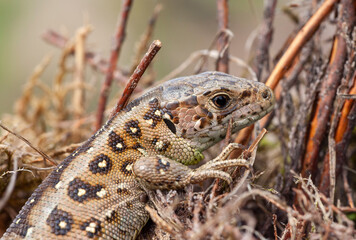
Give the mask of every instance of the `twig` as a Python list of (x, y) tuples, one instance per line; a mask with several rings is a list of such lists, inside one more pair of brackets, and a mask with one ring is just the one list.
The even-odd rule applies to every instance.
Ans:
[[(322, 83), (320, 94), (320, 97), (317, 104), (314, 116), (312, 118), (311, 125), (308, 138), (307, 139), (306, 152), (305, 150), (302, 172), (302, 176), (308, 176), (310, 173), (314, 179), (317, 168), (317, 157), (318, 159), (321, 143), (325, 136), (327, 129), (327, 124), (329, 120), (333, 102), (336, 94), (336, 90), (340, 83), (343, 75), (343, 71), (347, 56), (347, 50), (345, 38), (340, 34), (338, 34), (334, 41), (332, 52), (330, 56), (329, 65), (327, 70), (328, 74), (326, 78)], [(342, 19), (346, 18), (347, 25), (353, 24), (353, 15), (349, 16), (349, 20), (345, 15), (346, 7), (343, 3), (342, 13), (338, 22), (338, 28), (341, 32), (343, 23)], [(352, 9), (354, 7), (348, 7)]]
[(155, 209), (152, 208), (147, 205), (145, 206), (145, 210), (149, 213), (152, 220), (161, 228), (165, 231), (171, 234), (172, 235), (176, 235), (177, 233), (173, 227), (171, 226), (159, 216)]
[(66, 93), (65, 88), (63, 83), (65, 75), (68, 71), (66, 66), (66, 62), (68, 58), (73, 51), (74, 47), (74, 43), (72, 41), (68, 41), (62, 49), (61, 55), (59, 59), (58, 67), (58, 71), (55, 77), (53, 85), (53, 97), (51, 97), (56, 113), (56, 120), (57, 124), (61, 124), (59, 123), (64, 119), (67, 114), (67, 110), (65, 106), (65, 99)]
[(0, 211), (2, 211), (2, 210), (8, 201), (15, 187), (17, 175), (18, 174), (17, 169), (18, 171), (18, 163), (16, 158), (12, 158), (13, 160), (13, 173), (10, 179), (10, 181), (6, 188), (5, 192), (0, 200)]
[(127, 22), (133, 0), (125, 0), (122, 7), (120, 18), (116, 34), (115, 35), (115, 44), (113, 49), (112, 49), (109, 63), (109, 67), (106, 76), (105, 81), (102, 86), (100, 94), (96, 119), (95, 128), (97, 131), (101, 126), (103, 121), (105, 108), (106, 108), (107, 99), (109, 95), (109, 92), (113, 78), (113, 74), (117, 64), (121, 49), (122, 44), (125, 38), (126, 32), (125, 34)]
[[(254, 124), (240, 130), (234, 140), (235, 143), (238, 143), (243, 145), (247, 145), (250, 140), (252, 133), (254, 129)], [(243, 152), (240, 150), (236, 150), (231, 153), (231, 158), (237, 158)]]
[(83, 116), (84, 110), (84, 103), (85, 99), (83, 86), (84, 84), (85, 52), (85, 39), (92, 29), (90, 25), (87, 25), (77, 30), (76, 36), (75, 47), (75, 66), (74, 81), (77, 87), (75, 89), (73, 93), (73, 108), (76, 118), (80, 118)]
[(281, 9), (281, 10), (285, 15), (286, 13), (287, 18), (288, 16), (289, 18), (293, 23), (298, 24), (299, 24), (300, 21), (298, 15), (294, 13), (290, 7), (288, 6), (283, 6)]
[(58, 164), (46, 154), (42, 151), (33, 146), (29, 141), (20, 135), (12, 131), (3, 125), (0, 120), (0, 127), (12, 134), (24, 142), (31, 148), (42, 156), (44, 160), (48, 160), (52, 165), (56, 166)]
[(267, 130), (266, 129), (262, 129), (261, 131), (254, 141), (249, 147), (246, 152), (245, 150), (243, 155), (245, 158), (249, 158), (251, 154), (257, 147), (257, 146), (267, 132)]
[[(219, 52), (218, 58), (216, 63), (216, 67), (217, 71), (228, 73), (229, 69), (229, 56), (228, 49), (229, 41), (226, 35), (224, 34), (221, 34), (217, 42), (217, 48)], [(229, 10), (228, 1), (226, 0), (217, 0), (217, 6), (218, 24), (218, 28), (221, 33), (223, 33), (224, 30), (228, 29), (228, 16)]]
[(28, 107), (30, 100), (34, 87), (38, 84), (38, 80), (39, 78), (43, 73), (49, 64), (51, 60), (51, 56), (48, 56), (44, 57), (40, 64), (37, 65), (34, 70), (30, 78), (30, 79), (26, 85), (21, 98), (19, 100), (16, 105), (16, 110), (17, 114), (24, 118), (25, 120), (29, 121), (29, 117), (27, 113)]
[(272, 24), (273, 24), (275, 9), (277, 0), (272, 0), (270, 1), (264, 1), (265, 5), (263, 17), (263, 23), (259, 31), (258, 38), (258, 44), (255, 58), (253, 66), (254, 71), (256, 72), (257, 78), (257, 79), (261, 81), (262, 71), (263, 73), (263, 67), (266, 66), (266, 69), (269, 70), (269, 47), (272, 41), (273, 28)]
[(351, 208), (355, 208), (354, 201), (352, 195), (352, 191), (349, 185), (347, 177), (347, 170), (345, 169), (343, 169), (342, 175), (343, 179), (343, 183), (345, 191), (348, 201), (349, 205)]
[[(42, 36), (43, 39), (50, 44), (51, 44), (59, 48), (68, 48), (67, 53), (72, 55), (75, 53), (75, 49), (73, 44), (71, 48), (69, 47), (71, 46), (67, 47), (68, 41), (69, 43), (68, 39), (53, 30), (47, 30)], [(85, 54), (85, 59), (88, 63), (90, 66), (99, 71), (102, 73), (106, 74), (108, 70), (108, 64), (107, 60), (103, 59), (95, 53), (90, 51), (86, 51)], [(117, 67), (116, 68), (113, 73), (113, 78), (117, 80), (122, 84), (126, 83), (127, 79), (126, 74), (121, 70)]]
[[(190, 236), (190, 239), (202, 239), (206, 234), (210, 233), (216, 229), (214, 226), (222, 220), (220, 216), (224, 216), (224, 220), (228, 219), (231, 215), (235, 214), (237, 210), (241, 207), (241, 205), (249, 199), (255, 196), (259, 196), (265, 199), (283, 211), (287, 212), (287, 211), (293, 214), (297, 214), (297, 212), (288, 207), (286, 203), (282, 201), (276, 196), (268, 192), (257, 189), (252, 189), (252, 190), (244, 192), (241, 194), (235, 196), (235, 199), (226, 203), (226, 204), (223, 208), (219, 208), (215, 217), (209, 219), (199, 228), (200, 229), (193, 234), (195, 235)], [(232, 196), (227, 197), (230, 199)]]
[(314, 33), (318, 28), (322, 21), (326, 18), (333, 8), (334, 4), (338, 3), (338, 0), (325, 0), (323, 4), (320, 7), (299, 32), (294, 39), (273, 70), (266, 82), (266, 85), (274, 89), (279, 81), (287, 70), (293, 59), (298, 54), (300, 50), (308, 40), (312, 37)]
[[(14, 174), (16, 172), (27, 172), (31, 173), (34, 178), (35, 178), (35, 176), (34, 174), (31, 170), (23, 168), (27, 166), (24, 166), (28, 164), (22, 164), (23, 167), (22, 168), (18, 168), (15, 172), (14, 170), (10, 171), (3, 172), (0, 177), (0, 179), (4, 177), (5, 175), (10, 174)], [(55, 169), (55, 166), (49, 168), (54, 169)]]
[[(192, 53), (191, 53), (189, 57), (175, 69), (173, 70), (160, 80), (159, 82), (164, 82), (178, 76), (180, 74), (187, 68), (197, 61), (201, 58), (206, 56), (215, 59), (217, 59), (219, 53), (215, 50), (208, 50), (204, 49), (206, 50), (199, 50)], [(257, 81), (256, 75), (252, 68), (248, 66), (248, 64), (241, 59), (234, 56), (229, 55), (229, 60), (234, 63), (238, 66), (241, 67), (246, 68), (247, 70), (250, 74), (252, 79)]]
[[(325, 156), (323, 162), (324, 163), (323, 170), (319, 187), (321, 192), (331, 198), (331, 202), (333, 203), (333, 197), (335, 189), (335, 181), (336, 176), (340, 173), (342, 169), (340, 166), (345, 164), (345, 152), (350, 140), (350, 133), (347, 132), (352, 130), (354, 125), (353, 121), (349, 121), (352, 117), (353, 113), (351, 112), (355, 100), (346, 100), (345, 102), (343, 98), (336, 98), (336, 108), (333, 114), (328, 141), (329, 141), (329, 151)], [(356, 72), (353, 81), (353, 86), (350, 91), (348, 95), (356, 94)], [(341, 111), (340, 119), (338, 119), (338, 115)]]
[(274, 232), (275, 240), (278, 240), (277, 228), (276, 224), (277, 220), (277, 215), (275, 214), (272, 215), (273, 224)]
[[(255, 158), (251, 156), (254, 152), (255, 154), (255, 150), (261, 140), (266, 133), (267, 131), (266, 129), (262, 129), (262, 130), (251, 145), (250, 145), (248, 149), (244, 150), (242, 154), (246, 160), (247, 159), (249, 158), (252, 159), (250, 165), (253, 166)], [(243, 176), (239, 179), (239, 184), (236, 186), (234, 188), (225, 198), (224, 196), (223, 202), (225, 202), (234, 195), (235, 195), (245, 182), (247, 178), (251, 171), (250, 169), (246, 169)], [(236, 158), (239, 156), (235, 157), (234, 155), (234, 152), (230, 154), (230, 159)], [(235, 171), (232, 175), (233, 179), (234, 177), (234, 176), (236, 172)]]
[[(22, 166), (27, 168), (30, 169), (38, 171), (53, 171), (56, 167), (57, 166), (47, 167), (37, 167), (30, 164), (22, 164)], [(25, 170), (29, 171), (30, 170), (24, 169)], [(31, 170), (30, 172), (32, 173)]]
[[(231, 30), (227, 29), (223, 29), (219, 31), (218, 31), (214, 38), (209, 47), (206, 51), (211, 53), (216, 51), (216, 58), (214, 59), (218, 59), (221, 58), (226, 50), (230, 44), (234, 35)], [(194, 71), (195, 73), (199, 73), (203, 71), (205, 69), (203, 69), (207, 62), (209, 55), (210, 54), (205, 54), (200, 57), (202, 57), (201, 60), (197, 66), (196, 66)], [(220, 51), (214, 50), (213, 50), (218, 44), (219, 39), (222, 39), (220, 38), (224, 38), (226, 42), (226, 43)], [(231, 60), (230, 57), (229, 55), (229, 60)], [(192, 56), (194, 53), (190, 55)]]
[(149, 49), (131, 76), (123, 92), (122, 96), (118, 102), (116, 106), (110, 115), (110, 118), (115, 114), (117, 113), (125, 107), (129, 99), (129, 98), (137, 85), (138, 82), (145, 71), (161, 47), (161, 43), (159, 40), (156, 40), (150, 45)]
[[(336, 141), (339, 142), (343, 139), (346, 131), (349, 120), (349, 115), (353, 106), (355, 102), (355, 100), (351, 98), (350, 99), (345, 101), (341, 114), (338, 126), (335, 137)], [(350, 91), (348, 95), (355, 95), (356, 93), (356, 71), (353, 80), (353, 86)]]
[[(284, 75), (290, 66), (294, 59), (300, 51), (306, 42), (312, 37), (314, 33), (318, 28), (324, 18), (330, 13), (333, 8), (333, 6), (338, 0), (326, 0), (322, 5), (309, 20), (305, 25), (298, 33), (284, 54), (274, 68), (272, 72), (266, 82), (266, 85), (270, 87), (274, 91), (279, 81)], [(253, 125), (240, 131), (236, 138), (234, 142), (243, 144), (248, 141), (253, 131)], [(267, 120), (262, 121), (265, 123)]]
[(134, 58), (132, 65), (131, 63), (130, 74), (134, 72), (137, 66), (140, 62), (142, 56), (147, 48), (148, 45), (151, 38), (152, 38), (153, 32), (158, 16), (162, 9), (162, 4), (157, 4), (154, 9), (153, 13), (150, 19), (146, 30), (144, 33), (141, 37), (141, 39), (137, 48), (136, 54)]

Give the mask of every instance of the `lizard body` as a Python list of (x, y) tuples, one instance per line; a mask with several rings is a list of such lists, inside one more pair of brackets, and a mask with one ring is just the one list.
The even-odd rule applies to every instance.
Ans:
[(273, 108), (274, 99), (272, 91), (263, 84), (217, 72), (208, 72), (197, 75), (174, 79), (154, 88), (139, 98), (129, 103), (127, 107), (112, 118), (95, 134), (61, 163), (56, 168), (33, 193), (4, 235), (3, 239), (135, 239), (149, 218), (149, 214), (144, 210), (145, 205), (150, 203), (144, 188), (155, 189), (170, 189), (183, 187), (191, 183), (200, 182), (211, 177), (215, 177), (230, 181), (231, 177), (219, 168), (240, 165), (237, 160), (210, 161), (194, 171), (184, 165), (197, 164), (203, 158), (202, 151), (224, 138), (231, 118), (233, 133), (263, 117)]

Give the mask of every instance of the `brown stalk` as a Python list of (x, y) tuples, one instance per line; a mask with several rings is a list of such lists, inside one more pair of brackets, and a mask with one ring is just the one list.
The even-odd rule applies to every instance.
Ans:
[(41, 62), (41, 63), (36, 66), (29, 80), (24, 89), (22, 96), (18, 101), (16, 104), (15, 109), (16, 109), (16, 113), (26, 120), (30, 122), (30, 116), (28, 116), (28, 112), (30, 100), (34, 90), (35, 86), (38, 84), (39, 78), (43, 73), (49, 64), (51, 60), (51, 56), (46, 56)]
[[(69, 56), (69, 54), (73, 55), (75, 53), (75, 49), (73, 45), (71, 49), (68, 45), (68, 39), (56, 32), (52, 30), (47, 30), (42, 36), (43, 39), (50, 44), (51, 44), (59, 48), (66, 48), (66, 50)], [(108, 64), (107, 60), (103, 59), (99, 56), (93, 52), (89, 51), (85, 51), (85, 59), (90, 66), (94, 69), (99, 71), (102, 73), (106, 74), (108, 70)], [(117, 66), (113, 73), (113, 78), (117, 80), (122, 84), (126, 84), (127, 79), (126, 74), (122, 73), (122, 72)]]
[(272, 215), (273, 224), (274, 232), (275, 240), (278, 240), (277, 227), (276, 225), (278, 224), (276, 224), (277, 220), (277, 215), (275, 214)]
[(16, 158), (10, 157), (12, 156), (8, 154), (9, 159), (13, 159), (13, 173), (11, 176), (10, 181), (7, 185), (6, 189), (0, 200), (0, 210), (1, 212), (10, 198), (15, 188), (17, 176), (18, 174), (18, 161)]
[(265, 1), (265, 6), (263, 16), (263, 23), (259, 31), (258, 44), (256, 54), (254, 61), (253, 68), (256, 73), (258, 79), (260, 82), (264, 65), (268, 72), (269, 68), (269, 47), (272, 41), (273, 29), (273, 23), (275, 10), (277, 1), (275, 0), (270, 1)]
[(274, 89), (278, 83), (281, 78), (282, 78), (295, 57), (300, 51), (304, 45), (313, 35), (320, 25), (322, 21), (326, 18), (333, 8), (334, 4), (338, 2), (337, 0), (326, 0), (308, 21), (303, 28), (299, 31), (286, 51), (280, 59), (274, 68), (272, 72), (266, 82), (266, 85)]
[(134, 72), (137, 66), (140, 62), (142, 56), (145, 52), (149, 43), (150, 39), (152, 39), (152, 37), (156, 22), (160, 12), (161, 12), (162, 8), (162, 4), (157, 4), (154, 9), (153, 13), (150, 19), (147, 27), (144, 33), (141, 37), (140, 41), (137, 47), (136, 53), (132, 64), (131, 65), (130, 75)]
[[(273, 32), (272, 25), (274, 17), (276, 2), (275, 0), (271, 1), (268, 1), (265, 6), (264, 15), (264, 19), (263, 24), (260, 30), (260, 34), (259, 43), (257, 48), (256, 57), (252, 68), (253, 68), (256, 73), (257, 79), (261, 81), (262, 70), (264, 65), (267, 65), (267, 70), (268, 68), (269, 54), (268, 49), (270, 45), (272, 40), (272, 36)], [(250, 140), (254, 128), (254, 124), (248, 127), (241, 130), (236, 137), (234, 141), (235, 143), (239, 143), (243, 145), (247, 145)], [(234, 158), (238, 157), (242, 151), (240, 150), (235, 150), (230, 157)], [(267, 121), (267, 116), (260, 121)]]
[[(266, 85), (270, 87), (273, 90), (275, 90), (278, 83), (287, 71), (294, 59), (308, 40), (310, 39), (318, 28), (322, 21), (326, 18), (333, 8), (333, 6), (338, 0), (326, 0), (314, 14), (305, 25), (298, 33), (291, 43), (288, 48), (274, 68), (272, 72), (266, 82)], [(249, 141), (251, 135), (253, 131), (253, 126), (242, 129), (236, 137), (235, 142), (239, 143), (244, 144)], [(236, 157), (241, 153), (235, 151), (232, 155)]]
[(2, 128), (8, 132), (12, 134), (21, 140), (31, 148), (43, 157), (43, 160), (45, 160), (49, 161), (52, 165), (56, 166), (57, 164), (54, 160), (45, 153), (32, 145), (29, 141), (22, 136), (9, 129), (2, 124), (1, 125), (1, 121), (0, 123), (0, 127)]
[[(328, 66), (326, 79), (322, 83), (319, 98), (314, 115), (312, 119), (308, 137), (307, 138), (306, 150), (304, 156), (302, 170), (302, 176), (306, 177), (310, 175), (310, 173), (314, 179), (317, 169), (317, 160), (319, 153), (321, 144), (327, 134), (327, 125), (329, 121), (337, 88), (340, 84), (343, 74), (344, 65), (347, 58), (347, 50), (346, 41), (342, 35), (338, 34), (335, 38)], [(342, 18), (346, 20), (348, 24), (352, 24), (353, 20), (352, 21), (353, 15), (347, 14), (348, 5), (346, 0), (342, 2), (342, 13), (338, 25), (339, 32), (342, 32), (343, 23)]]
[[(238, 158), (242, 156), (242, 158), (248, 159), (252, 159), (250, 163), (251, 166), (253, 166), (255, 159), (254, 157), (251, 158), (253, 155), (255, 150), (262, 139), (267, 132), (267, 130), (266, 129), (262, 129), (258, 136), (254, 139), (250, 146), (246, 149), (241, 148), (240, 152), (242, 152), (243, 153), (239, 155), (235, 157), (235, 154), (239, 151), (235, 151), (230, 154), (230, 159)], [(241, 185), (242, 184), (246, 180), (251, 171), (250, 169), (247, 169), (244, 173), (242, 177), (239, 180)], [(241, 186), (237, 185), (233, 191), (231, 191), (229, 195), (234, 195), (239, 190)], [(237, 169), (239, 168), (236, 168), (234, 172), (231, 175), (233, 179), (235, 178), (238, 172)]]
[(228, 1), (226, 0), (217, 0), (217, 4), (218, 26), (218, 30), (222, 33), (219, 37), (218, 41), (217, 42), (217, 49), (219, 53), (218, 59), (217, 59), (216, 63), (216, 67), (217, 71), (228, 73), (229, 71), (229, 59), (228, 46), (229, 42), (228, 37), (225, 33), (224, 35), (225, 30), (228, 29), (228, 18), (229, 10)]
[[(337, 166), (336, 171), (336, 176), (340, 173), (342, 169), (341, 165), (345, 164), (344, 159), (345, 161), (345, 152), (349, 143), (350, 139), (350, 133), (355, 125), (355, 121), (350, 121), (356, 113), (355, 100), (351, 99), (350, 100), (346, 100), (341, 111), (341, 115), (338, 124), (334, 138), (335, 142), (336, 157), (336, 162)], [(329, 189), (331, 185), (330, 182), (331, 177), (330, 174), (330, 156), (329, 151), (325, 156), (323, 162), (324, 163), (323, 170), (319, 187), (320, 191), (327, 196), (329, 196)], [(353, 86), (349, 92), (349, 94), (356, 94), (356, 74), (354, 80)]]
[(56, 125), (60, 124), (61, 121), (65, 119), (67, 114), (67, 110), (65, 106), (65, 99), (66, 91), (64, 91), (64, 86), (63, 84), (64, 78), (68, 70), (67, 70), (66, 66), (66, 62), (70, 54), (74, 48), (74, 43), (68, 41), (63, 48), (59, 60), (57, 73), (54, 79), (53, 88), (53, 96), (52, 100), (56, 113), (56, 121), (57, 121)]
[(73, 93), (73, 105), (74, 113), (77, 119), (82, 118), (84, 113), (84, 106), (85, 98), (83, 84), (84, 86), (84, 81), (85, 75), (84, 77), (85, 61), (85, 39), (92, 29), (91, 26), (84, 26), (78, 30), (76, 34), (75, 49), (75, 64), (74, 81), (77, 87), (75, 89)]
[(119, 22), (115, 36), (115, 44), (111, 52), (108, 70), (106, 76), (106, 77), (101, 89), (98, 107), (96, 119), (95, 128), (97, 131), (101, 126), (103, 121), (105, 108), (106, 108), (107, 99), (109, 95), (109, 91), (112, 83), (114, 71), (116, 67), (121, 50), (122, 44), (125, 38), (126, 33), (126, 29), (128, 18), (132, 4), (133, 0), (125, 0), (122, 7)]
[[(344, 135), (348, 127), (349, 121), (350, 123), (349, 114), (350, 112), (355, 103), (355, 100), (353, 99), (351, 100), (346, 100), (343, 107), (341, 114), (341, 115), (335, 137), (336, 142), (341, 142), (344, 137)], [(350, 91), (349, 94), (356, 95), (356, 74), (353, 81), (355, 81), (354, 82), (353, 86)]]
[(161, 42), (158, 40), (154, 40), (156, 41), (153, 41), (149, 48), (149, 49), (129, 79), (129, 80), (123, 92), (122, 96), (118, 102), (116, 106), (110, 115), (110, 118), (121, 110), (125, 107), (129, 99), (129, 98), (136, 87), (143, 74), (161, 47)]
[[(349, 182), (348, 184), (347, 174), (347, 170), (345, 167), (342, 172), (343, 182), (344, 187), (346, 196), (347, 196), (348, 203), (350, 207), (350, 208), (355, 209), (355, 206), (353, 196), (353, 191), (350, 187)], [(355, 113), (356, 113), (356, 107), (354, 107), (354, 113)], [(354, 116), (356, 115), (354, 114)], [(356, 213), (356, 210), (355, 211)]]

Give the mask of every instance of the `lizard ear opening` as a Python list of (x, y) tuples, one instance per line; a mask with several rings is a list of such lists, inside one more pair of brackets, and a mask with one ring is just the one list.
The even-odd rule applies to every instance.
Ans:
[(172, 133), (176, 134), (176, 128), (174, 124), (174, 123), (167, 119), (163, 119), (168, 128), (170, 129)]

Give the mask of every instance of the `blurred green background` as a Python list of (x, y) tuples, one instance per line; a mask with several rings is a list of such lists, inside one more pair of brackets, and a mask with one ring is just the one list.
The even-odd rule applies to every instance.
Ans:
[[(111, 0), (104, 1), (84, 0), (63, 0), (59, 1), (47, 0), (33, 0), (29, 1), (17, 0), (0, 0), (0, 117), (4, 113), (13, 111), (14, 102), (21, 95), (23, 87), (35, 67), (46, 55), (50, 54), (54, 56), (50, 65), (41, 79), (48, 82), (52, 81), (56, 73), (56, 67), (60, 50), (42, 41), (41, 36), (48, 28), (65, 34), (70, 37), (74, 36), (76, 29), (85, 23), (89, 23), (95, 28), (88, 38), (88, 48), (108, 59), (112, 45), (112, 40), (121, 6), (123, 1)], [(161, 2), (163, 7), (155, 28), (154, 39), (160, 39), (163, 46), (154, 61), (158, 79), (174, 69), (194, 51), (208, 48), (217, 33), (216, 10), (216, 1), (212, 0), (145, 0), (134, 2), (129, 19), (126, 38), (119, 61), (120, 66), (129, 66), (132, 60), (134, 47), (144, 30), (156, 4)], [(247, 48), (248, 39), (252, 39), (260, 24), (263, 12), (263, 0), (230, 0), (230, 28), (234, 34), (231, 47), (230, 53), (247, 61), (250, 49)], [(271, 56), (275, 54), (292, 29), (292, 23), (279, 9), (289, 2), (285, 0), (278, 3), (276, 11), (274, 27), (274, 35)], [(96, 77), (99, 82), (105, 79), (103, 75), (97, 73)], [(233, 67), (230, 72), (234, 73)]]

